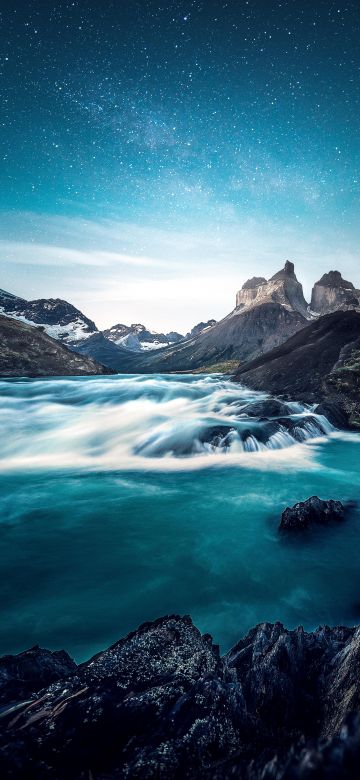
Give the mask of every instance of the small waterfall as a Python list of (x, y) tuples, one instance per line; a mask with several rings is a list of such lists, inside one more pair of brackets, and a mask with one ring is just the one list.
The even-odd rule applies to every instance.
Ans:
[(271, 398), (264, 393), (257, 393), (214, 375), (206, 376), (130, 376), (69, 378), (54, 380), (17, 380), (0, 382), (0, 415), (5, 431), (0, 459), (0, 469), (23, 468), (67, 468), (100, 469), (145, 468), (158, 462), (173, 468), (182, 461), (195, 464), (222, 460), (234, 461), (249, 453), (269, 453), (302, 444), (332, 433), (335, 429), (323, 415), (315, 415), (312, 408), (299, 403), (289, 403)]

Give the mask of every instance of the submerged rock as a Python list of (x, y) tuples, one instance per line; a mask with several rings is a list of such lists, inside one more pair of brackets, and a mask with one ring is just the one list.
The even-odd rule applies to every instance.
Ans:
[(313, 525), (326, 525), (329, 523), (343, 521), (345, 517), (345, 507), (340, 501), (334, 500), (322, 500), (315, 495), (305, 501), (296, 503), (293, 507), (286, 508), (282, 514), (279, 530), (303, 530)]
[(358, 671), (360, 660), (360, 628), (322, 628), (310, 634), (300, 628), (289, 632), (279, 623), (263, 623), (254, 628), (222, 659), (209, 634), (202, 636), (189, 617), (173, 615), (142, 625), (139, 629), (79, 666), (39, 692), (35, 686), (31, 703), (27, 702), (14, 714), (14, 707), (2, 711), (0, 772), (2, 777), (24, 780), (71, 780), (139, 778), (227, 780), (234, 777), (246, 780), (281, 780), (313, 778), (351, 778), (360, 758), (360, 687)]

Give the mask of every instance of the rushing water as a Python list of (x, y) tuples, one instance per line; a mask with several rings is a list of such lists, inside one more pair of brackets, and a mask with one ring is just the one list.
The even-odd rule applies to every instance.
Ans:
[(355, 511), (342, 526), (316, 530), (289, 540), (278, 535), (278, 521), (284, 507), (314, 494), (347, 500), (360, 498), (360, 435), (336, 432), (323, 417), (314, 416), (312, 409), (290, 403), (271, 419), (253, 416), (252, 407), (267, 398), (216, 376), (124, 376), (68, 379), (2, 381), (0, 385), (0, 543), (2, 620), (0, 626), (0, 652), (14, 652), (36, 643), (53, 648), (66, 647), (79, 660), (109, 644), (142, 622), (170, 612), (190, 613), (200, 628), (213, 634), (224, 650), (257, 621), (279, 619), (290, 627), (300, 623), (311, 629), (319, 623), (355, 623), (360, 618), (359, 513)]

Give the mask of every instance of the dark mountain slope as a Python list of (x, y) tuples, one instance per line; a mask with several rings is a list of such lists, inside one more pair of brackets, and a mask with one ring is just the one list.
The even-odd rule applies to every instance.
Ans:
[(58, 341), (50, 337), (41, 329), (7, 317), (0, 315), (0, 377), (26, 376), (77, 375), (105, 374), (113, 372), (95, 361), (71, 351)]
[(264, 390), (272, 394), (310, 402), (333, 398), (343, 402), (354, 424), (360, 411), (360, 313), (351, 310), (332, 313), (320, 318), (309, 325), (280, 346), (264, 355), (240, 366), (236, 374), (236, 380), (244, 383), (257, 390)]
[(360, 759), (360, 628), (323, 628), (309, 634), (300, 628), (288, 632), (280, 623), (262, 623), (252, 630), (222, 659), (209, 634), (202, 636), (189, 617), (169, 616), (144, 625), (89, 661), (76, 667), (65, 653), (51, 653), (35, 648), (18, 656), (8, 656), (0, 660), (0, 693), (2, 701), (0, 744), (0, 776), (15, 780), (118, 780), (128, 778), (183, 780), (350, 780), (357, 778)]
[(99, 332), (92, 335), (88, 338), (80, 343), (74, 344), (73, 349), (80, 354), (92, 358), (117, 372), (126, 372), (131, 364), (132, 355), (138, 353), (133, 353), (129, 350), (114, 343)]
[(224, 319), (193, 338), (172, 346), (147, 355), (138, 355), (126, 363), (136, 372), (156, 372), (189, 371), (222, 361), (235, 359), (246, 360), (269, 350), (306, 325), (307, 321), (300, 313), (292, 311), (277, 303), (267, 302), (243, 311), (236, 310)]
[(302, 287), (296, 277), (293, 263), (286, 262), (284, 268), (267, 281), (260, 278), (249, 280), (236, 295), (236, 308), (220, 322), (211, 322), (211, 326), (195, 332), (183, 341), (149, 355), (139, 356), (132, 360), (132, 370), (138, 372), (161, 372), (190, 371), (236, 359), (246, 360), (265, 353), (284, 341), (307, 324), (307, 305), (303, 296)]

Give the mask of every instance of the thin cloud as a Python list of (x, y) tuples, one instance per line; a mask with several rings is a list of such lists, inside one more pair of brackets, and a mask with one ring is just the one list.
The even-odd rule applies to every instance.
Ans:
[(155, 330), (188, 330), (195, 322), (212, 317), (220, 319), (234, 307), (235, 294), (246, 279), (255, 274), (269, 277), (280, 268), (285, 259), (293, 260), (308, 299), (313, 283), (326, 271), (336, 268), (360, 287), (358, 236), (328, 228), (317, 232), (306, 230), (301, 225), (270, 222), (261, 218), (241, 220), (230, 210), (225, 218), (214, 223), (210, 219), (207, 225), (174, 225), (168, 228), (151, 224), (142, 224), (113, 219), (87, 220), (74, 217), (41, 215), (21, 213), (8, 215), (4, 218), (0, 246), (2, 274), (0, 286), (25, 297), (62, 297), (77, 305), (102, 328), (118, 322), (142, 322)]

